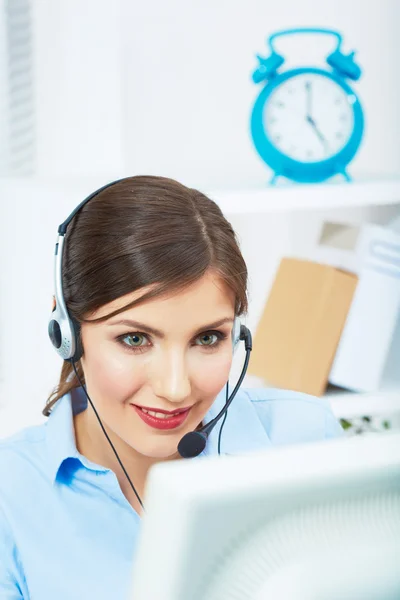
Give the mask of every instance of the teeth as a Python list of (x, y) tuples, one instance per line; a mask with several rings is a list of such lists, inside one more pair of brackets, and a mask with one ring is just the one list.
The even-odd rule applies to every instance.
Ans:
[(159, 419), (167, 419), (175, 416), (180, 413), (175, 413), (171, 415), (166, 414), (158, 412), (146, 410), (146, 409), (141, 408), (142, 412), (144, 412), (144, 413)]

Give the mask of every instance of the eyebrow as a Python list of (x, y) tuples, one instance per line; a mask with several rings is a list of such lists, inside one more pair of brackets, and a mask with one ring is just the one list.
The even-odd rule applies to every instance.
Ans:
[[(140, 330), (142, 330), (160, 338), (164, 338), (165, 334), (161, 331), (157, 329), (143, 323), (134, 320), (128, 319), (123, 319), (121, 320), (108, 322), (108, 325), (111, 326), (121, 325), (134, 328)], [(214, 322), (206, 325), (198, 329), (197, 330), (195, 335), (204, 331), (210, 330), (221, 326), (227, 323), (233, 323), (234, 319), (231, 317), (226, 317)]]

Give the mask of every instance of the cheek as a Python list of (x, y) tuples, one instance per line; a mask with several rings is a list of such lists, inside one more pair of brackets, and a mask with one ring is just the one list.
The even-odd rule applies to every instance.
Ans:
[(226, 383), (229, 377), (229, 374), (232, 362), (232, 352), (230, 350), (207, 357), (206, 361), (200, 361), (197, 365), (193, 365), (192, 374), (192, 382), (195, 388), (201, 392), (205, 396), (215, 397)]
[(143, 385), (144, 381), (143, 370), (137, 367), (131, 356), (117, 349), (111, 349), (109, 344), (99, 344), (94, 352), (86, 353), (84, 365), (88, 387), (96, 390), (98, 396), (102, 396), (123, 401)]

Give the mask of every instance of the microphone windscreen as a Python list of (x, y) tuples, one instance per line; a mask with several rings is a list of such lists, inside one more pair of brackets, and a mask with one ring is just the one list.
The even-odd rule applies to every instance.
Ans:
[(178, 445), (178, 451), (182, 458), (193, 458), (201, 454), (205, 447), (207, 442), (207, 434), (199, 431), (194, 431), (186, 434), (180, 441)]

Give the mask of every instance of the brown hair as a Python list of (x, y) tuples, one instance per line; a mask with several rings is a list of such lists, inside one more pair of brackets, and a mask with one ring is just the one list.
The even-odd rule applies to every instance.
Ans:
[[(200, 279), (210, 267), (221, 277), (235, 294), (235, 314), (239, 316), (247, 311), (247, 268), (239, 248), (235, 233), (216, 203), (197, 190), (191, 189), (171, 179), (152, 176), (137, 176), (122, 180), (101, 192), (85, 205), (73, 219), (66, 233), (63, 260), (63, 292), (69, 314), (79, 323), (87, 321), (87, 317), (102, 306), (118, 298), (155, 283), (151, 290), (133, 302), (96, 321), (102, 321), (140, 303), (169, 291), (179, 290)], [(64, 360), (59, 382), (47, 401), (44, 414), (64, 395), (79, 385), (70, 362)], [(76, 365), (80, 378), (85, 379), (80, 360)]]

